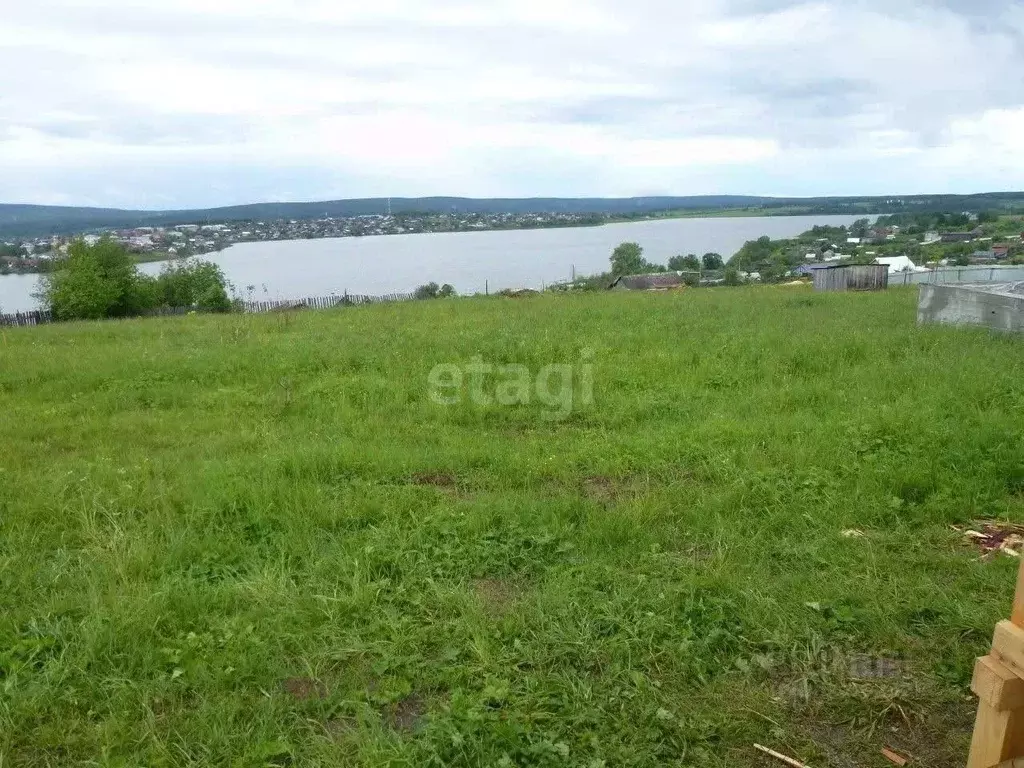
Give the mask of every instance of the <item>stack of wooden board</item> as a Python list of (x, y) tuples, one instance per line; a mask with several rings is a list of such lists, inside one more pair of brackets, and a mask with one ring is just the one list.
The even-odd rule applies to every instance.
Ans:
[(977, 660), (971, 689), (980, 699), (976, 724), (967, 768), (1024, 767), (1024, 561), (1021, 563), (1010, 621), (1001, 621), (996, 627), (990, 654)]

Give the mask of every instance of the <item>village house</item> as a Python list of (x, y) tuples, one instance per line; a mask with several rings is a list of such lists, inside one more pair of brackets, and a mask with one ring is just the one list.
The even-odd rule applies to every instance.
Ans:
[(880, 257), (875, 259), (874, 264), (887, 266), (889, 274), (909, 272), (922, 272), (928, 270), (923, 267), (918, 267), (907, 255), (902, 255), (891, 257)]
[(941, 243), (958, 243), (969, 242), (976, 238), (972, 232), (950, 232), (941, 234), (940, 239)]

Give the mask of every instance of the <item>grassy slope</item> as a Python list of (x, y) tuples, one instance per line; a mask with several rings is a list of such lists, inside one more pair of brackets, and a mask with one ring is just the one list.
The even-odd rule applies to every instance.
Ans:
[[(0, 339), (0, 753), (2, 765), (479, 765), (759, 765), (748, 744), (763, 741), (820, 765), (884, 765), (877, 747), (891, 742), (936, 766), (963, 762), (973, 708), (965, 693), (972, 663), (1008, 606), (1016, 565), (1005, 558), (982, 564), (948, 525), (990, 515), (1024, 519), (1024, 345), (978, 331), (914, 327), (914, 292), (816, 296), (799, 289), (771, 288), (408, 304), (289, 315), (202, 317), (7, 330)], [(596, 350), (596, 403), (560, 423), (541, 419), (540, 408), (441, 408), (427, 400), (426, 375), (434, 363), (483, 358), (530, 365), (576, 361), (583, 346)], [(859, 653), (902, 659), (906, 676), (857, 682), (848, 673)], [(417, 473), (435, 474), (436, 485), (411, 481)], [(857, 527), (867, 536), (843, 539), (841, 530)]]

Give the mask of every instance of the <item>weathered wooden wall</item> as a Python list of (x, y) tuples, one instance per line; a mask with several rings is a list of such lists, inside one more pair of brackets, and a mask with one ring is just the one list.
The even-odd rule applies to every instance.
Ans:
[(885, 290), (888, 286), (888, 267), (884, 265), (845, 265), (816, 270), (813, 277), (815, 291), (864, 291)]

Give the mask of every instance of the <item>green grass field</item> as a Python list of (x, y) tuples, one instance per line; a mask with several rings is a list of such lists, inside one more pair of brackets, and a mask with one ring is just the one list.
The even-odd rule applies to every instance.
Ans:
[[(995, 621), (1008, 614), (1017, 563), (1005, 555), (985, 562), (951, 526), (989, 517), (1024, 521), (1024, 342), (975, 330), (915, 327), (916, 292), (815, 295), (799, 288), (746, 288), (639, 294), (436, 301), (295, 314), (206, 316), (7, 329), (0, 339), (0, 766), (768, 766), (750, 747), (756, 740), (816, 766), (887, 766), (878, 749), (889, 744), (927, 766), (960, 766), (965, 758), (975, 708), (967, 690), (974, 656), (985, 652)], [(554, 421), (543, 404), (438, 406), (429, 398), (428, 373), (438, 363), (520, 363), (535, 372), (548, 363), (577, 363), (584, 348), (593, 350), (594, 402)]]

